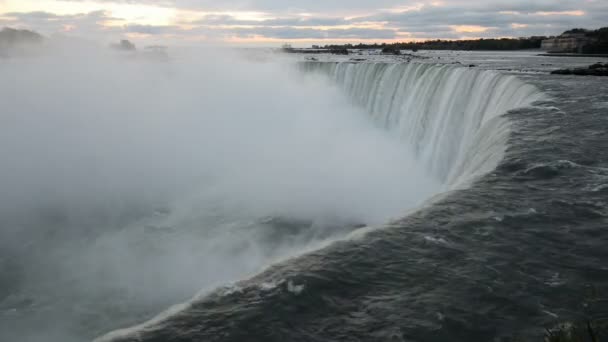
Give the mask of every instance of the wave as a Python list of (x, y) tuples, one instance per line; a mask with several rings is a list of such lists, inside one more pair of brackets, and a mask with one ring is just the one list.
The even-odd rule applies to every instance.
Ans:
[[(506, 143), (510, 133), (510, 123), (502, 115), (514, 109), (530, 105), (544, 96), (539, 90), (514, 76), (496, 72), (444, 65), (410, 63), (406, 64), (371, 63), (347, 63), (304, 62), (299, 64), (299, 69), (307, 74), (320, 74), (328, 77), (346, 93), (355, 104), (365, 108), (376, 124), (399, 136), (431, 174), (443, 184), (446, 190), (461, 188), (494, 169), (502, 159), (507, 147)], [(177, 340), (184, 341), (202, 339), (215, 335), (215, 340), (221, 340), (221, 335), (225, 330), (239, 329), (236, 323), (241, 312), (245, 316), (251, 315), (252, 307), (241, 307), (253, 296), (261, 307), (273, 307), (271, 303), (259, 304), (274, 298), (251, 293), (256, 290), (265, 293), (286, 286), (287, 292), (299, 294), (306, 289), (301, 280), (294, 280), (282, 275), (271, 275), (267, 277), (259, 276), (232, 287), (194, 298), (191, 302), (177, 306), (146, 323), (129, 329), (114, 331), (95, 341), (153, 341), (162, 340), (180, 331)], [(231, 299), (225, 304), (219, 298), (230, 295)], [(280, 271), (276, 268), (267, 270), (266, 274)], [(357, 236), (366, 239), (359, 230)], [(318, 257), (323, 251), (314, 252)], [(315, 269), (324, 266), (315, 264)], [(306, 254), (297, 259), (307, 258)]]

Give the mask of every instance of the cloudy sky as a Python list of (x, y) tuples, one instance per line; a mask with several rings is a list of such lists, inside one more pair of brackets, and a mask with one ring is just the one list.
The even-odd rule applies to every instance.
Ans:
[(197, 42), (276, 46), (285, 42), (303, 46), (317, 43), (350, 42), (369, 42), (426, 40), (431, 38), (454, 39), (489, 37), (514, 37), (536, 35), (553, 35), (574, 27), (596, 28), (608, 25), (608, 0), (364, 0), (109, 0), (0, 0), (0, 26), (34, 29), (46, 35), (59, 34), (113, 40), (125, 37), (138, 41), (162, 42), (169, 40), (186, 43)]

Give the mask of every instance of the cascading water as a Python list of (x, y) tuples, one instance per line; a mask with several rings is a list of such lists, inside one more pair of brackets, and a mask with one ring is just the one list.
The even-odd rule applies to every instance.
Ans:
[[(503, 156), (509, 132), (509, 122), (500, 116), (510, 110), (529, 105), (543, 96), (536, 88), (508, 75), (459, 67), (424, 64), (348, 63), (305, 62), (299, 65), (300, 70), (327, 75), (344, 90), (354, 103), (365, 108), (377, 124), (397, 135), (407, 143), (433, 176), (442, 182), (446, 190), (462, 186), (496, 167)], [(402, 287), (405, 281), (397, 277), (396, 283), (392, 283), (392, 263), (407, 263), (410, 259), (398, 253), (408, 253), (394, 232), (385, 231), (392, 237), (385, 237), (382, 230), (371, 230), (376, 238), (350, 240), (283, 263), (251, 279), (197, 298), (176, 310), (135, 328), (111, 333), (97, 341), (162, 341), (170, 339), (177, 341), (241, 341), (255, 336), (254, 340), (286, 340), (294, 324), (313, 328), (304, 340), (315, 340), (310, 336), (322, 337), (331, 333), (318, 328), (320, 323), (306, 315), (296, 322), (288, 322), (290, 316), (300, 312), (316, 311), (330, 322), (344, 310), (351, 310), (355, 299), (376, 283)], [(362, 317), (350, 323), (354, 327), (365, 323), (370, 313), (348, 313), (347, 320)], [(290, 296), (298, 296), (304, 291), (313, 299), (300, 301)], [(375, 297), (370, 295), (359, 306), (369, 305)], [(382, 250), (366, 247), (371, 243), (382, 244)], [(394, 269), (407, 270), (409, 266)], [(374, 272), (381, 273), (382, 277), (375, 276)]]
[(319, 72), (328, 76), (344, 89), (353, 102), (365, 108), (378, 125), (396, 133), (409, 144), (419, 160), (423, 162), (434, 176), (444, 183), (453, 187), (493, 169), (502, 158), (508, 133), (508, 122), (499, 116), (513, 109), (529, 105), (542, 97), (539, 90), (513, 76), (470, 68), (418, 63), (350, 63), (307, 62), (299, 64), (305, 72)]

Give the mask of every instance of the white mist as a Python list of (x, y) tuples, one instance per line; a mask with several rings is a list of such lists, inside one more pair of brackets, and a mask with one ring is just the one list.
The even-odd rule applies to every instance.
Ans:
[[(184, 300), (202, 288), (208, 288), (253, 273), (277, 258), (294, 253), (340, 233), (324, 232), (324, 228), (346, 224), (377, 224), (398, 216), (440, 189), (419, 167), (401, 141), (373, 125), (365, 113), (351, 105), (338, 89), (318, 80), (295, 77), (292, 67), (279, 63), (253, 63), (227, 52), (205, 52), (176, 55), (167, 64), (144, 60), (137, 56), (74, 50), (35, 58), (0, 61), (2, 108), (0, 115), (0, 204), (3, 257), (20, 269), (20, 285), (12, 291), (1, 309), (18, 311), (0, 323), (3, 338), (22, 337), (33, 323), (39, 328), (27, 338), (34, 341), (81, 341), (83, 337), (138, 322), (177, 301)], [(294, 232), (270, 231), (259, 222), (268, 216), (315, 222), (311, 231)], [(13, 307), (23, 299), (33, 302), (28, 309)]]

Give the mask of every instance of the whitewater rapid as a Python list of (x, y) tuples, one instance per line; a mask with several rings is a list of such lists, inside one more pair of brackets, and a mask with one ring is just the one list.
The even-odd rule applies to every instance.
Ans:
[[(345, 92), (353, 103), (365, 109), (376, 124), (400, 138), (433, 177), (442, 183), (445, 191), (465, 187), (481, 176), (493, 170), (502, 159), (507, 147), (506, 143), (511, 133), (509, 121), (502, 116), (512, 110), (532, 105), (544, 96), (537, 88), (522, 81), (516, 77), (495, 72), (447, 65), (437, 65), (417, 63), (349, 63), (305, 62), (298, 65), (299, 69), (308, 75), (317, 74), (328, 78)], [(200, 296), (142, 325), (129, 329), (113, 332), (95, 341), (160, 341), (171, 336), (180, 336), (175, 340), (222, 340), (220, 331), (231, 331), (231, 319), (221, 315), (213, 317), (215, 302), (236, 317), (240, 314), (238, 305), (246, 305), (251, 299), (252, 292), (270, 293), (272, 289), (286, 286), (287, 292), (294, 293), (294, 287), (306, 291), (306, 287), (274, 273), (273, 267), (259, 276), (239, 283), (227, 290), (223, 289)], [(276, 268), (297, 268), (306, 262), (307, 255), (302, 255), (292, 265), (289, 259)], [(260, 294), (261, 301), (249, 304), (253, 307), (266, 303), (264, 295)], [(232, 297), (226, 301), (238, 303), (236, 308), (221, 299), (224, 295)], [(317, 257), (323, 254), (322, 249), (314, 252)], [(274, 281), (260, 283), (269, 278)], [(198, 322), (214, 322), (207, 325)], [(200, 307), (207, 308), (201, 312)]]

